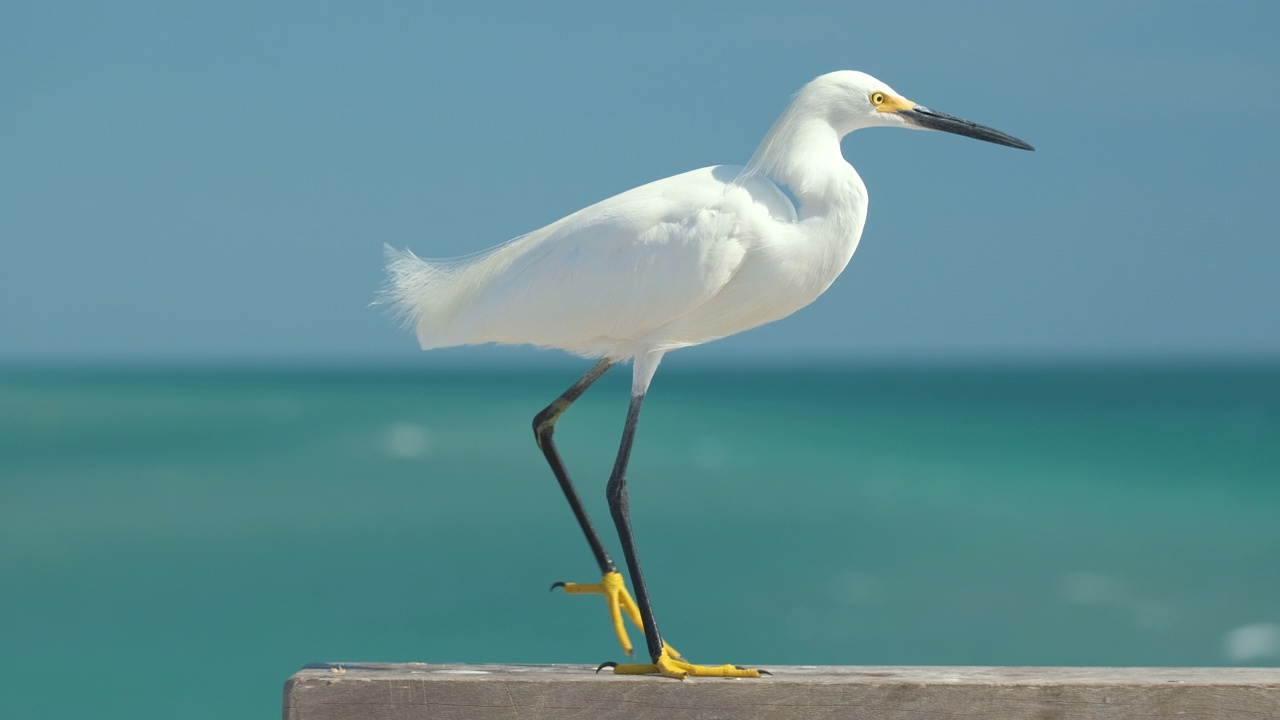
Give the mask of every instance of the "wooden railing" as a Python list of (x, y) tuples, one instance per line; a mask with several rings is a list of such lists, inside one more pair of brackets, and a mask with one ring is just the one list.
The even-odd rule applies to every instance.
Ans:
[(790, 666), (769, 667), (772, 677), (736, 680), (702, 678), (678, 681), (654, 677), (624, 677), (578, 665), (446, 665), (376, 664), (313, 664), (295, 674), (284, 686), (284, 720), (407, 720), (487, 718), (518, 720), (570, 720), (580, 718), (675, 720), (722, 718), (738, 720), (774, 719), (933, 720), (1090, 720), (1144, 718), (1280, 720), (1280, 668), (858, 667)]

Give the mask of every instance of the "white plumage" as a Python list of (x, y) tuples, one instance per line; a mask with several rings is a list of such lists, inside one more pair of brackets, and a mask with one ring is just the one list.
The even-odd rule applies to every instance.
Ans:
[[(716, 166), (669, 177), (614, 196), (480, 255), (456, 260), (429, 260), (388, 248), (389, 298), (413, 324), (423, 349), (484, 343), (527, 344), (618, 361), (638, 357), (633, 392), (643, 393), (663, 353), (671, 349), (703, 343), (785, 317), (815, 300), (846, 267), (861, 237), (868, 203), (864, 184), (840, 153), (840, 137), (855, 129), (875, 125), (909, 125), (918, 107), (869, 75), (849, 70), (822, 75), (803, 88), (776, 122), (747, 166)], [(931, 118), (955, 119), (928, 111)], [(783, 187), (799, 202), (795, 207)]]

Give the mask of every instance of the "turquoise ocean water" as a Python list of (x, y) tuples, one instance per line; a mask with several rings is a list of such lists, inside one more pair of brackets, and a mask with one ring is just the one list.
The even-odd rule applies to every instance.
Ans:
[[(1003, 369), (984, 368), (687, 370), (668, 362), (647, 400), (629, 475), (635, 527), (664, 635), (694, 661), (758, 664), (1280, 665), (1280, 367)], [(475, 661), (595, 663), (621, 659), (600, 599), (547, 592), (553, 580), (594, 581), (595, 566), (530, 432), (530, 418), (586, 368), (381, 371), (193, 371), (7, 372), (0, 379), (0, 718), (278, 717), (281, 685), (294, 670), (312, 661)], [(616, 371), (577, 404), (558, 426), (559, 445), (607, 542), (617, 548), (602, 493), (626, 409), (628, 371)]]

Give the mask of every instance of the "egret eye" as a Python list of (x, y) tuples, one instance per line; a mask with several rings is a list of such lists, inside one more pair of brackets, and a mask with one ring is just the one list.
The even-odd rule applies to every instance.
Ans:
[(882, 92), (875, 92), (871, 94), (870, 98), (874, 106), (879, 106), (885, 102), (886, 98), (885, 94)]

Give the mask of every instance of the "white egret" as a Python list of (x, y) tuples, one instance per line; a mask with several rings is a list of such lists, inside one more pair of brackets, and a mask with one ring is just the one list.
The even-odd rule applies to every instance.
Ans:
[[(533, 419), (534, 434), (594, 553), (603, 580), (595, 584), (556, 583), (570, 592), (604, 594), (623, 651), (631, 650), (621, 616), (624, 610), (645, 634), (649, 664), (604, 664), (620, 674), (655, 673), (679, 679), (690, 675), (760, 677), (759, 671), (732, 666), (703, 666), (688, 664), (661, 638), (637, 555), (629, 514), (626, 472), (641, 406), (661, 359), (670, 350), (705, 343), (785, 317), (816, 300), (848, 265), (862, 234), (867, 208), (866, 186), (841, 154), (840, 139), (850, 131), (879, 125), (945, 131), (1025, 150), (1033, 147), (1007, 134), (917, 105), (875, 78), (861, 72), (841, 71), (820, 76), (802, 88), (772, 127), (746, 166), (712, 166), (652, 182), (605, 200), (479, 255), (457, 260), (426, 260), (388, 248), (388, 295), (414, 326), (423, 349), (487, 343), (522, 344), (561, 349), (600, 362)], [(628, 360), (633, 362), (630, 405), (606, 495), (635, 591), (635, 603), (586, 514), (552, 439), (556, 421), (573, 402), (613, 365)]]

